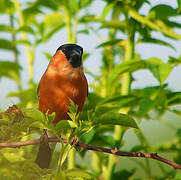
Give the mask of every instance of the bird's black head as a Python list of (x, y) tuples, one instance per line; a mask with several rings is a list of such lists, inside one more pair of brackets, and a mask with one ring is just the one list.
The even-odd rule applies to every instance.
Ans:
[(81, 66), (82, 62), (82, 60), (83, 48), (81, 46), (74, 44), (63, 44), (65, 45), (61, 45), (57, 50), (57, 51), (60, 50), (64, 53), (67, 59), (73, 67), (76, 67), (74, 68)]

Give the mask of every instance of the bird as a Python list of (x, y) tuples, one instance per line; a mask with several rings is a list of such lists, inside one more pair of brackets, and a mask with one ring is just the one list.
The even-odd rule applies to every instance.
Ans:
[[(47, 113), (50, 114), (55, 112), (55, 117), (53, 122), (55, 126), (59, 121), (64, 120), (71, 120), (68, 114), (67, 115), (68, 109), (69, 104), (70, 106), (70, 99), (76, 104), (78, 105), (78, 113), (82, 111), (86, 98), (88, 94), (88, 83), (86, 77), (84, 73), (82, 57), (83, 55), (83, 48), (76, 44), (63, 44), (57, 49), (40, 81), (38, 88), (38, 99), (39, 103), (38, 107), (41, 112), (45, 114)], [(49, 145), (46, 141), (41, 141), (44, 143), (40, 143), (39, 151), (37, 157), (35, 161), (38, 164), (40, 168), (44, 169), (49, 167), (51, 160), (52, 154), (52, 150)]]

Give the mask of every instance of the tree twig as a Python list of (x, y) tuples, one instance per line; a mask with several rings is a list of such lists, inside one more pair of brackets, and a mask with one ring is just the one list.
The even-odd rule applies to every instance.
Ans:
[[(120, 151), (116, 149), (112, 149), (104, 148), (92, 145), (86, 144), (82, 142), (77, 142), (75, 146), (78, 148), (79, 147), (83, 149), (96, 151), (106, 153), (113, 154), (119, 156), (133, 157), (146, 158), (154, 159), (167, 164), (175, 168), (176, 169), (180, 169), (181, 171), (181, 165), (173, 162), (169, 160), (159, 156), (157, 153), (150, 153), (132, 152), (128, 152)], [(40, 144), (40, 139), (34, 139), (36, 140), (31, 140), (20, 142), (10, 142), (4, 143), (6, 142), (0, 143), (0, 148), (18, 148), (24, 146), (32, 145), (36, 144)], [(58, 138), (56, 137), (50, 137), (49, 139), (48, 137), (48, 142), (60, 142)], [(63, 142), (66, 143), (68, 142), (67, 139), (63, 139), (62, 137)]]

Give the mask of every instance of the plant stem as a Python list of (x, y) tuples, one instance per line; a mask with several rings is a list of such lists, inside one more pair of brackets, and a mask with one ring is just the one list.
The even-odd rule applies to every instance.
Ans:
[[(12, 15), (9, 16), (10, 20), (10, 25), (12, 29), (11, 36), (12, 34), (12, 39), (13, 49), (14, 59), (15, 63), (19, 64), (18, 61), (18, 53), (16, 45), (14, 43), (16, 39), (16, 36), (14, 30), (14, 16)], [(18, 74), (19, 80), (18, 80), (17, 84), (18, 86), (18, 90), (21, 90), (22, 88), (21, 80), (20, 79), (21, 79), (20, 75), (20, 71)]]
[[(72, 30), (71, 15), (69, 10), (65, 5), (64, 9), (65, 15), (66, 24), (67, 34), (67, 42), (70, 43), (76, 43), (76, 33), (73, 33)], [(67, 164), (68, 169), (76, 168), (75, 167), (75, 161), (76, 151), (73, 147), (71, 150), (70, 148), (70, 151), (68, 155), (68, 159)]]
[(99, 175), (101, 171), (101, 161), (97, 153), (95, 152), (94, 151), (91, 155), (91, 166), (94, 172), (98, 173)]
[(75, 158), (76, 152), (75, 148), (72, 148), (69, 153), (68, 156), (68, 164), (67, 165), (68, 169), (72, 169), (75, 168)]
[(10, 17), (10, 25), (12, 29), (13, 29), (11, 35), (12, 33), (12, 40), (13, 46), (14, 60), (17, 64), (18, 62), (18, 52), (15, 45), (14, 44), (15, 39), (16, 41), (16, 36), (14, 32), (14, 20), (13, 22), (14, 18), (13, 15), (10, 15), (9, 19)]
[[(125, 54), (124, 61), (130, 61), (134, 56), (134, 31), (133, 31), (129, 33), (126, 41)], [(117, 157), (113, 155), (110, 155), (109, 157), (107, 170), (106, 171), (104, 175), (104, 179), (106, 180), (110, 180), (112, 176), (115, 166), (118, 161)], [(124, 73), (122, 76), (122, 86), (121, 93), (122, 95), (126, 95), (129, 94), (130, 88), (130, 74), (128, 73)], [(114, 139), (118, 142), (120, 143), (122, 140), (123, 136), (126, 130), (119, 126), (116, 126), (115, 128), (114, 135)], [(127, 113), (127, 110), (125, 110), (125, 113)]]
[(65, 8), (64, 6), (65, 17), (66, 21), (67, 35), (67, 42), (69, 43), (73, 43), (72, 40), (72, 31), (71, 24), (72, 26), (71, 21), (71, 16), (69, 11), (66, 6)]
[[(34, 56), (34, 51), (31, 50), (29, 45), (25, 44), (25, 49), (27, 56), (28, 61), (28, 65), (29, 81), (29, 88), (33, 87), (32, 86), (33, 80), (33, 72)], [(14, 0), (14, 2), (15, 8), (18, 14), (19, 18), (19, 26), (22, 27), (25, 25), (23, 16), (20, 4), (18, 1), (19, 0)], [(24, 32), (22, 32), (21, 35), (23, 40), (27, 40), (27, 34)]]

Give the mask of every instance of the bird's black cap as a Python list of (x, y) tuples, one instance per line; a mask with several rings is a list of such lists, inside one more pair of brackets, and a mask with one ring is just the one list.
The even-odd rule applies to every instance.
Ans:
[(76, 44), (63, 44), (65, 45), (61, 45), (57, 50), (57, 51), (61, 50), (65, 55), (67, 59), (73, 67), (76, 67), (74, 68), (81, 66), (82, 62), (82, 60), (83, 48), (80, 46)]

